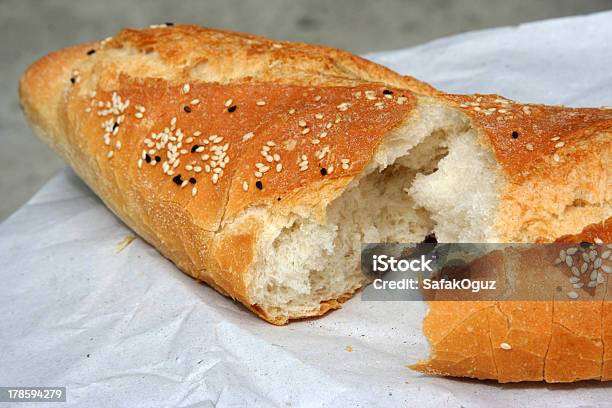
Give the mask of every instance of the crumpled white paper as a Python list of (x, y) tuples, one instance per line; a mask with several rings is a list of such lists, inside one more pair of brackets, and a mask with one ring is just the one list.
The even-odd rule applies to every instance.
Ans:
[[(0, 225), (0, 386), (67, 386), (67, 407), (98, 407), (323, 406), (418, 406), (422, 407), (611, 406), (612, 385), (590, 382), (568, 385), (533, 383), (502, 385), (490, 382), (428, 377), (412, 372), (405, 365), (427, 355), (428, 347), (419, 330), (426, 306), (415, 302), (364, 302), (357, 297), (324, 318), (297, 322), (278, 328), (256, 318), (239, 305), (186, 276), (139, 238), (119, 253), (117, 246), (130, 232), (69, 169), (56, 176), (24, 206)], [(612, 12), (458, 35), (406, 50), (369, 55), (373, 59), (403, 73), (410, 74), (451, 92), (496, 92), (517, 100), (585, 106), (612, 105)]]

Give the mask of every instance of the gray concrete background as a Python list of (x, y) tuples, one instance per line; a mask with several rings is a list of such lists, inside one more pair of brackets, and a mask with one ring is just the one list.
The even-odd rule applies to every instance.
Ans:
[(1, 0), (0, 8), (0, 220), (5, 218), (25, 201), (64, 165), (50, 150), (35, 138), (22, 117), (16, 96), (19, 76), (27, 66), (37, 58), (53, 50), (72, 44), (107, 37), (125, 26), (138, 27), (166, 21), (192, 23), (270, 36), (279, 39), (319, 43), (346, 49), (358, 53), (406, 47), (444, 36), (478, 29), (612, 9), (612, 0), (508, 0), (502, 1), (484, 0), (454, 1), (432, 0), (425, 1), (393, 0), (320, 0), (302, 1), (268, 0), (181, 1), (75, 0)]

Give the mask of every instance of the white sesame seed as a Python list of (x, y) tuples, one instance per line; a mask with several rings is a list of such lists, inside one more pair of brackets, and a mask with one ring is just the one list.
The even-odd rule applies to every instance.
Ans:
[(190, 89), (190, 85), (187, 83), (184, 84), (182, 89), (185, 94), (189, 93)]
[(225, 107), (229, 107), (232, 104), (233, 100), (231, 99), (229, 99), (225, 101), (224, 105)]
[(306, 127), (307, 125), (306, 121), (302, 120), (299, 120), (298, 123), (299, 126), (302, 127)]
[(500, 348), (504, 349), (505, 350), (511, 350), (512, 348), (513, 347), (509, 344), (505, 342), (503, 342), (500, 344)]
[(318, 114), (315, 114), (315, 118), (318, 119), (323, 119), (324, 115), (320, 113), (316, 113)]
[(560, 162), (560, 157), (559, 155), (555, 153), (553, 156), (553, 160), (556, 162)]
[(558, 137), (553, 137), (549, 140), (553, 141), (557, 141), (561, 138), (557, 136)]
[(289, 114), (293, 114), (297, 111), (296, 110), (292, 108), (291, 109), (290, 108), (288, 112)]
[(555, 144), (555, 148), (559, 148), (563, 147), (565, 143), (562, 141), (560, 142), (559, 142)]
[(245, 192), (248, 191), (249, 186), (247, 181), (243, 181), (242, 186), (242, 187)]
[(114, 154), (115, 153), (111, 150), (112, 151), (108, 151), (107, 156), (107, 158), (112, 158)]
[(201, 131), (195, 131), (193, 134), (194, 137), (199, 137), (201, 135)]
[(579, 297), (578, 293), (575, 292), (575, 291), (571, 291), (567, 293), (567, 296), (571, 299), (577, 299)]
[(254, 173), (254, 174), (256, 178), (260, 178), (264, 175), (261, 172), (257, 171), (255, 172)]
[(306, 127), (307, 128), (304, 128), (301, 132), (302, 135), (304, 135), (310, 132), (310, 128)]
[(191, 100), (190, 104), (196, 106), (194, 105), (198, 105), (200, 102), (200, 100), (198, 99), (194, 99), (192, 100)]
[(266, 102), (263, 100), (258, 100), (256, 103), (257, 106), (262, 106), (266, 105)]
[(138, 160), (138, 164), (137, 165), (139, 169), (143, 167), (142, 166), (143, 161), (140, 157)]
[(315, 145), (319, 144), (320, 142), (320, 140), (318, 139), (315, 139), (311, 140), (311, 143)]
[(603, 240), (597, 237), (595, 238), (594, 239), (595, 244), (600, 245), (600, 246), (603, 245), (604, 241), (603, 243)]
[(198, 192), (197, 187), (193, 186), (195, 187), (193, 187), (191, 192), (192, 196), (195, 196), (197, 193)]
[(91, 113), (91, 109), (89, 106), (85, 108), (85, 112), (89, 113), (90, 111)]
[(282, 170), (282, 165), (281, 163), (277, 163), (276, 167), (276, 171), (279, 172), (283, 171)]
[(322, 97), (319, 95), (318, 95), (314, 97), (315, 102), (316, 101), (320, 101)]
[(213, 184), (217, 184), (218, 181), (220, 176), (219, 175), (218, 173), (214, 173), (212, 176), (212, 180)]
[(526, 149), (530, 151), (533, 151), (534, 149), (534, 148), (533, 144), (529, 143), (526, 145)]

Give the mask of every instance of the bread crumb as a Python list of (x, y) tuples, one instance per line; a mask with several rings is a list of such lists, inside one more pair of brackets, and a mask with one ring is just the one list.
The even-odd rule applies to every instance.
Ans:
[(123, 251), (130, 243), (136, 239), (136, 236), (132, 235), (128, 235), (116, 245), (116, 253), (119, 253)]
[(349, 352), (353, 352), (353, 349), (351, 345), (347, 345), (345, 348), (345, 351)]

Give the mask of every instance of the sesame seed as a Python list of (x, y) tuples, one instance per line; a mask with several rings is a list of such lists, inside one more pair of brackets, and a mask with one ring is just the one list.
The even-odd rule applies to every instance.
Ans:
[(193, 105), (197, 105), (201, 102), (200, 101), (199, 99), (194, 99), (190, 101), (190, 104)]
[(310, 128), (307, 127), (303, 129), (301, 133), (303, 135), (304, 135), (310, 132)]
[(311, 143), (315, 145), (320, 143), (320, 140), (318, 139), (314, 139), (310, 141), (312, 142)]
[(249, 186), (247, 181), (243, 181), (242, 186), (242, 187), (245, 192), (248, 191)]
[(143, 114), (140, 112), (136, 112), (135, 115), (135, 117), (139, 119), (143, 118)]
[(552, 141), (556, 141), (560, 140), (560, 137), (557, 136), (550, 139)]
[(320, 113), (316, 113), (318, 114), (315, 114), (315, 118), (318, 119), (323, 119), (324, 115)]
[(190, 85), (187, 83), (184, 84), (182, 89), (185, 94), (189, 93), (190, 89)]
[(213, 184), (217, 184), (217, 183), (219, 179), (219, 173), (214, 173), (212, 176), (212, 180)]
[(504, 342), (500, 344), (500, 348), (504, 349), (505, 350), (510, 350), (512, 349), (511, 345), (505, 342)]
[(292, 108), (291, 109), (290, 108), (288, 112), (289, 114), (293, 114), (297, 111), (296, 110)]
[(231, 106), (233, 102), (233, 100), (231, 99), (229, 99), (225, 101), (224, 106), (227, 107)]
[(189, 183), (189, 181), (187, 180), (183, 180), (181, 184), (181, 188), (182, 188), (186, 187)]
[(560, 148), (564, 146), (566, 144), (562, 141), (560, 142), (559, 142), (555, 144), (555, 148)]
[(282, 165), (281, 163), (277, 163), (276, 168), (276, 172), (281, 172), (282, 170)]
[(553, 156), (553, 160), (556, 162), (560, 162), (560, 156), (558, 154), (554, 154)]
[(579, 297), (578, 293), (575, 292), (575, 291), (571, 291), (567, 293), (568, 298), (573, 299), (577, 299)]
[(302, 127), (306, 127), (307, 125), (306, 121), (302, 120), (299, 120), (298, 123), (299, 126)]
[(407, 100), (407, 98), (403, 96), (401, 96), (397, 98), (396, 102), (401, 105), (405, 103)]
[(194, 186), (192, 189), (191, 193), (193, 197), (196, 195), (198, 190), (197, 191), (197, 187)]
[(137, 164), (138, 168), (142, 168), (142, 164), (143, 162), (141, 158), (140, 157)]
[(323, 98), (319, 95), (318, 95), (314, 97), (314, 98), (315, 101), (319, 101)]
[(346, 102), (344, 102), (337, 105), (337, 109), (341, 111), (345, 111), (349, 109), (350, 105), (350, 103)]
[(594, 241), (596, 244), (601, 246), (604, 243), (603, 240), (597, 237), (593, 239), (595, 240)]
[(258, 100), (256, 103), (257, 106), (262, 106), (266, 105), (266, 102), (263, 100)]
[(534, 149), (534, 148), (533, 144), (529, 143), (526, 145), (526, 149), (530, 151), (533, 151)]

